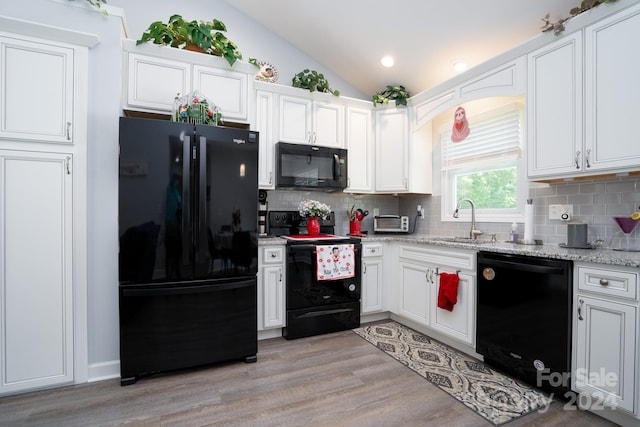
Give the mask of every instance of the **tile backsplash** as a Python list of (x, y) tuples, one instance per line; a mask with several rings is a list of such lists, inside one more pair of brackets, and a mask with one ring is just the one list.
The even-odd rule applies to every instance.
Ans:
[[(618, 227), (612, 218), (614, 216), (628, 216), (635, 211), (640, 210), (640, 178), (621, 177), (616, 179), (552, 184), (531, 183), (528, 197), (533, 199), (534, 211), (534, 239), (540, 239), (545, 243), (555, 244), (566, 242), (567, 226), (565, 222), (548, 219), (549, 206), (554, 204), (573, 205), (573, 220), (587, 222), (590, 242), (601, 241), (603, 245), (616, 248), (624, 244), (624, 238), (620, 236)], [(466, 236), (469, 231), (469, 221), (440, 221), (441, 196), (437, 195), (352, 195), (340, 193), (326, 193), (295, 191), (268, 191), (269, 210), (295, 210), (301, 200), (309, 197), (329, 204), (336, 213), (336, 232), (340, 234), (348, 234), (348, 222), (346, 210), (352, 206), (370, 211), (370, 215), (363, 220), (362, 229), (373, 233), (373, 209), (378, 208), (381, 214), (392, 214), (409, 215), (410, 225), (416, 234), (425, 234), (449, 236)], [(495, 233), (498, 240), (507, 240), (511, 229), (511, 223), (483, 223), (479, 222), (477, 226), (485, 232), (484, 238)], [(631, 248), (640, 249), (640, 226), (630, 234)], [(425, 207), (425, 219), (416, 221), (416, 207), (419, 203)], [(519, 223), (520, 233), (524, 228), (523, 224)]]

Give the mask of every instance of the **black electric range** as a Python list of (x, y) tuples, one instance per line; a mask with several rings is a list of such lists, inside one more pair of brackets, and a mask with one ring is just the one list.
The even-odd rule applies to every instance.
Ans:
[(306, 218), (300, 216), (297, 211), (270, 211), (268, 217), (268, 228), (270, 236), (279, 236), (286, 239), (286, 325), (283, 329), (283, 336), (287, 339), (293, 339), (356, 328), (360, 326), (361, 270), (361, 258), (362, 248), (360, 238), (334, 235), (335, 223), (335, 213), (320, 221), (320, 235), (311, 237), (306, 232)]

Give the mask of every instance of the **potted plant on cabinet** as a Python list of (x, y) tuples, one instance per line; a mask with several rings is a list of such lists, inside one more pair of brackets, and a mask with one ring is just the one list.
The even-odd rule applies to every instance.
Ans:
[(400, 85), (396, 86), (392, 86), (388, 85), (385, 90), (377, 93), (372, 96), (372, 100), (374, 107), (378, 104), (388, 104), (390, 100), (395, 100), (396, 106), (407, 105), (407, 100), (410, 96), (410, 93), (406, 90), (404, 86)]
[(224, 23), (216, 19), (212, 21), (186, 21), (181, 15), (175, 14), (170, 17), (167, 23), (156, 21), (150, 24), (148, 28), (136, 43), (138, 45), (151, 41), (156, 44), (198, 51), (225, 58), (231, 66), (242, 57), (237, 45), (227, 38), (222, 32), (227, 30)]
[(340, 92), (337, 90), (333, 90), (329, 87), (329, 83), (323, 74), (313, 70), (306, 69), (293, 76), (292, 80), (292, 86), (309, 90), (311, 92), (315, 91), (333, 94), (335, 96), (339, 96)]

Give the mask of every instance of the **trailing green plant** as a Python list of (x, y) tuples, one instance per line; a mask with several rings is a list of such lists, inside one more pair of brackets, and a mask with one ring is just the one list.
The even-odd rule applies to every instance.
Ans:
[(139, 45), (150, 41), (157, 44), (180, 48), (189, 49), (194, 46), (209, 54), (225, 58), (231, 66), (238, 60), (243, 58), (238, 46), (221, 33), (227, 30), (224, 23), (216, 19), (212, 21), (186, 21), (181, 15), (175, 14), (170, 17), (167, 23), (156, 21), (150, 24), (148, 28), (135, 44)]
[(374, 107), (378, 104), (388, 104), (390, 100), (394, 100), (397, 106), (407, 106), (407, 100), (410, 96), (410, 94), (403, 85), (392, 86), (388, 85), (385, 90), (381, 91), (377, 93), (372, 96), (372, 100)]
[(559, 20), (556, 22), (551, 22), (549, 18), (550, 18), (550, 13), (546, 14), (544, 18), (542, 18), (544, 25), (542, 28), (542, 32), (547, 32), (553, 30), (555, 35), (558, 35), (564, 31), (565, 29), (564, 23), (573, 17), (582, 13), (588, 10), (597, 6), (602, 3), (613, 3), (618, 0), (583, 0), (580, 5), (580, 6), (572, 8), (570, 11), (570, 16)]
[(340, 92), (337, 90), (333, 90), (329, 87), (329, 83), (323, 74), (313, 70), (306, 69), (293, 76), (292, 80), (292, 86), (309, 90), (311, 92), (317, 91), (325, 93), (329, 93), (335, 96), (340, 96)]

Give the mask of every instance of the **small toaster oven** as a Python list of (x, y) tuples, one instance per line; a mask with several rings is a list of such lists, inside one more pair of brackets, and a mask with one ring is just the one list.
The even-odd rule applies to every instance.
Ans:
[(409, 216), (389, 215), (380, 215), (375, 217), (374, 218), (374, 233), (409, 233)]

